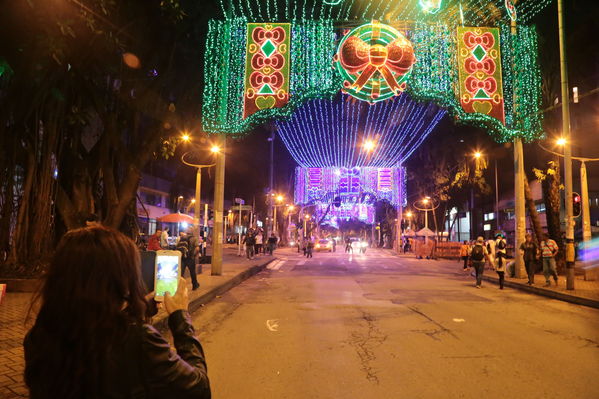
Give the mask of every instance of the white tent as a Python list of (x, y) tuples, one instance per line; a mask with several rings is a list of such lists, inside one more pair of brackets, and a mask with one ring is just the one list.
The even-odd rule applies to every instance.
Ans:
[(433, 231), (428, 228), (423, 228), (416, 233), (417, 236), (430, 237), (435, 237), (437, 234)]

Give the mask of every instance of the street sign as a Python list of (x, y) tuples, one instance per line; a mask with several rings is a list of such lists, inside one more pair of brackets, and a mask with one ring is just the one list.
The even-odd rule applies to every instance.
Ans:
[(245, 201), (243, 199), (239, 198), (235, 198), (235, 203), (237, 204), (241, 204), (241, 205), (245, 204)]
[(250, 211), (253, 209), (252, 205), (239, 205), (232, 208), (230, 209), (233, 211), (237, 212), (241, 209), (243, 211)]

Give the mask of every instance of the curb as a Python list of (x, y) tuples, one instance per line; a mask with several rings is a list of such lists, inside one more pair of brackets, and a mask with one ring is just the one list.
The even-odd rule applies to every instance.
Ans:
[[(261, 264), (255, 265), (239, 273), (221, 284), (214, 287), (205, 293), (190, 301), (188, 310), (190, 314), (194, 312), (204, 305), (208, 303), (218, 296), (226, 292), (258, 273), (264, 270), (272, 262), (279, 259), (275, 257)], [(161, 319), (157, 320), (152, 323), (153, 326), (160, 331), (168, 330), (168, 315), (164, 315)]]
[[(554, 291), (548, 290), (541, 288), (511, 281), (505, 280), (504, 286), (546, 297), (558, 300), (575, 304), (599, 309), (599, 301)], [(496, 284), (500, 283), (498, 278), (482, 275), (483, 280)]]

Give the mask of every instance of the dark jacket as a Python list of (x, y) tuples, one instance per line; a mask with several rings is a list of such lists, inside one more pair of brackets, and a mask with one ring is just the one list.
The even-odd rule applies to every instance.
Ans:
[[(112, 350), (106, 365), (102, 367), (106, 382), (102, 388), (103, 392), (90, 393), (86, 398), (178, 398), (210, 399), (211, 395), (205, 359), (201, 344), (194, 335), (194, 330), (188, 312), (179, 310), (169, 316), (168, 322), (174, 341), (176, 352), (170, 348), (168, 341), (150, 324), (132, 325), (121, 344)], [(26, 365), (25, 378), (30, 391), (30, 399), (53, 398), (52, 394), (37, 384), (39, 372), (43, 371), (41, 364), (46, 360), (35, 356), (39, 352), (38, 348), (48, 341), (48, 336), (34, 328), (26, 335), (24, 344)]]

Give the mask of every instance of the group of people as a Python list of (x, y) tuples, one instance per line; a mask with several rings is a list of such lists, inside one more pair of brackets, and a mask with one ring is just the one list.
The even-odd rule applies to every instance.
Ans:
[[(247, 259), (251, 260), (258, 254), (267, 254), (272, 256), (276, 248), (279, 240), (278, 239), (274, 232), (265, 240), (266, 234), (262, 229), (249, 229), (242, 239), (242, 243), (245, 248), (245, 252)], [(266, 246), (263, 244), (266, 243)]]
[[(463, 262), (463, 270), (467, 270), (471, 267), (474, 269), (476, 278), (476, 287), (481, 289), (482, 283), (482, 277), (487, 263), (498, 273), (500, 290), (504, 288), (505, 274), (507, 266), (507, 243), (504, 235), (500, 233), (486, 242), (483, 237), (478, 237), (476, 241), (472, 243), (464, 241), (460, 250), (460, 256)], [(539, 245), (534, 242), (531, 234), (526, 234), (525, 241), (520, 245), (519, 252), (523, 258), (528, 278), (528, 284), (533, 286), (538, 261), (542, 261), (543, 271), (546, 282), (545, 286), (550, 286), (550, 277), (552, 277), (557, 287), (558, 279), (555, 258), (559, 250), (557, 243), (546, 234), (543, 237)]]

